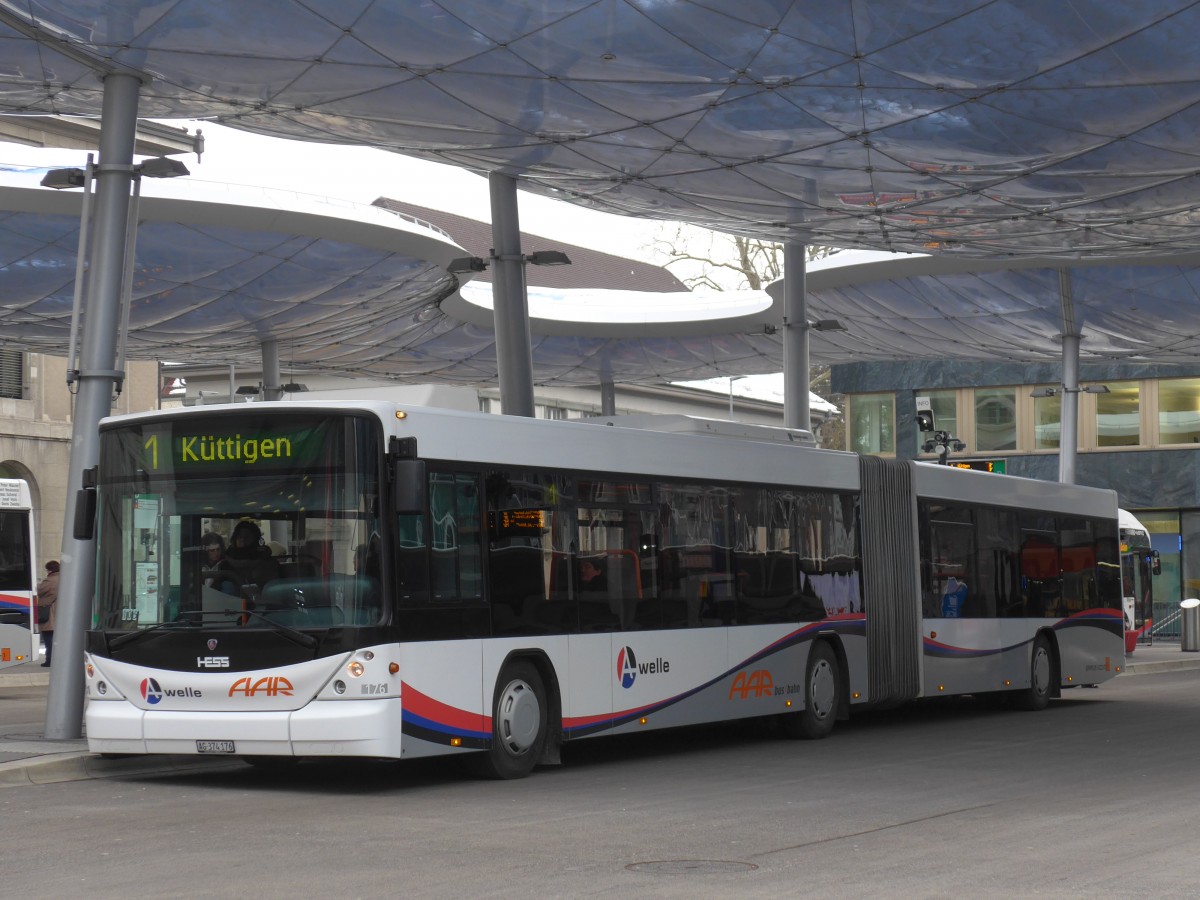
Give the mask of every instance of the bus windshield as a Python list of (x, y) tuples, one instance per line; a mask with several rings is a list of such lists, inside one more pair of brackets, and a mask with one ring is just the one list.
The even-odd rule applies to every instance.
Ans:
[(103, 429), (98, 492), (98, 576), (93, 626), (110, 632), (180, 625), (291, 629), (377, 624), (382, 618), (378, 489), (381, 460), (379, 429), (367, 418), (329, 413), (274, 412), (261, 409), (136, 422)]

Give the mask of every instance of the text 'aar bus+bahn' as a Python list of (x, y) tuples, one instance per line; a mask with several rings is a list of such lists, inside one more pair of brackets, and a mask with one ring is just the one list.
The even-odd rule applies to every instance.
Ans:
[(36, 560), (32, 502), (28, 484), (22, 479), (0, 479), (0, 669), (29, 663), (36, 660), (39, 640), (36, 630)]
[(1111, 492), (817, 449), (806, 432), (691, 420), (556, 422), (370, 403), (206, 407), (106, 419), (94, 488), (98, 566), (93, 626), (87, 637), (87, 737), (92, 751), (119, 753), (225, 753), (251, 759), (316, 756), (413, 757), (461, 753), (490, 776), (515, 777), (558, 759), (564, 741), (674, 726), (772, 715), (787, 736), (821, 738), (856, 707), (959, 694), (1003, 693), (1019, 706), (1041, 708), (1062, 689), (1112, 679), (1125, 663), (1116, 496)]

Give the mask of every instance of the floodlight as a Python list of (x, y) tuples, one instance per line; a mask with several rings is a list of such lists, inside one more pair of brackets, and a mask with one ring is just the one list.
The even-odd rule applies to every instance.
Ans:
[(79, 188), (85, 185), (85, 171), (79, 168), (50, 169), (40, 182), (41, 186), (57, 189)]
[(454, 259), (445, 267), (450, 274), (462, 274), (470, 272), (484, 272), (487, 268), (487, 261), (479, 257), (465, 257)]
[(824, 319), (808, 322), (808, 327), (815, 331), (821, 332), (840, 331), (847, 331), (846, 326), (837, 319)]
[(525, 261), (533, 265), (542, 266), (559, 266), (572, 264), (569, 258), (564, 252), (556, 250), (543, 250), (529, 254), (525, 257)]
[(281, 389), (285, 392), (291, 393), (304, 392), (308, 391), (307, 385), (302, 383), (289, 382), (281, 386)]
[(1050, 387), (1036, 389), (1029, 394), (1033, 398), (1047, 398), (1057, 396), (1059, 392), (1058, 388)]
[(183, 162), (165, 157), (156, 157), (147, 160), (134, 168), (143, 177), (158, 178), (171, 178), (190, 175), (189, 171)]

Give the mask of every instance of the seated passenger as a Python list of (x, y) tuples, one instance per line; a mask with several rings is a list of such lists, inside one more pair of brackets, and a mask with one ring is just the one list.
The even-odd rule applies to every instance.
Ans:
[(202, 563), (202, 580), (203, 586), (234, 596), (240, 596), (241, 580), (231, 564), (226, 557), (224, 540), (221, 535), (214, 532), (208, 532), (202, 536), (201, 545), (205, 557)]
[(581, 590), (587, 590), (602, 591), (606, 589), (606, 579), (605, 574), (595, 561), (588, 559), (583, 559), (580, 563), (580, 577), (579, 582)]
[(257, 591), (265, 583), (279, 576), (279, 567), (266, 543), (258, 526), (249, 520), (243, 520), (238, 522), (234, 529), (226, 556), (229, 565), (241, 578), (243, 585), (249, 586), (252, 593)]

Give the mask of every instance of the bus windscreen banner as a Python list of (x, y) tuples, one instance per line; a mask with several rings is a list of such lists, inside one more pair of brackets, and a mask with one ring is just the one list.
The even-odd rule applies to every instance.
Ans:
[(202, 477), (296, 472), (324, 466), (341, 457), (350, 420), (342, 416), (278, 416), (226, 415), (211, 418), (150, 422), (138, 425), (128, 425), (105, 434), (110, 440), (115, 438), (124, 457), (134, 456), (145, 473), (151, 476)]

